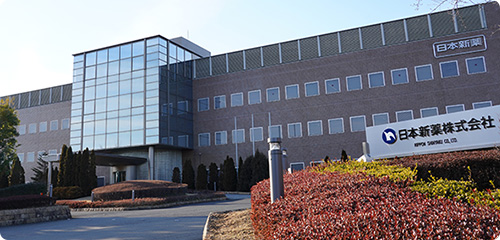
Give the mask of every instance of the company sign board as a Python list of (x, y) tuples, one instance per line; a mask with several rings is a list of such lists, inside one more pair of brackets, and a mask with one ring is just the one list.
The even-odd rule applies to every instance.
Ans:
[(489, 107), (430, 117), (395, 123), (380, 125), (366, 128), (366, 139), (370, 147), (370, 153), (373, 158), (389, 158), (397, 156), (402, 156), (463, 150), (500, 146), (500, 106)]
[(434, 56), (437, 58), (445, 57), (470, 53), (483, 51), (487, 50), (486, 39), (484, 35), (475, 35), (477, 36), (472, 36), (456, 39), (438, 42), (435, 42), (433, 45)]

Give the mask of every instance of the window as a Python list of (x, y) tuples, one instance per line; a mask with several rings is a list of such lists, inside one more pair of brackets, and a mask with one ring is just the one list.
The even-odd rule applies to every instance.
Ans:
[(391, 70), (392, 82), (393, 85), (408, 83), (408, 76), (406, 67), (401, 69)]
[(421, 118), (429, 117), (433, 116), (437, 116), (438, 114), (438, 108), (436, 107), (432, 107), (430, 108), (425, 108), (420, 110), (421, 114)]
[(315, 96), (319, 95), (319, 85), (318, 81), (314, 81), (316, 82), (309, 82), (304, 84), (305, 86), (305, 95), (306, 97)]
[(463, 104), (460, 104), (456, 105), (446, 106), (446, 110), (448, 114), (451, 113), (460, 112), (465, 110)]
[(202, 99), (198, 99), (198, 112), (205, 111), (209, 110), (209, 98), (200, 98)]
[(68, 118), (64, 119), (62, 119), (62, 124), (61, 129), (69, 129), (70, 126), (69, 125), (70, 122)]
[(300, 122), (298, 123), (292, 123), (288, 124), (288, 137), (291, 138), (295, 138), (302, 137), (302, 131), (301, 124)]
[(226, 96), (224, 95), (220, 95), (222, 96), (215, 96), (214, 99), (214, 109), (217, 109), (226, 108)]
[(347, 84), (347, 90), (350, 91), (357, 90), (361, 90), (362, 88), (361, 76), (359, 75), (355, 75), (357, 76), (350, 76), (346, 78)]
[(188, 111), (188, 101), (184, 100), (185, 101), (178, 101), (177, 104), (177, 114), (179, 115), (186, 114)]
[(466, 59), (467, 71), (468, 74), (473, 74), (486, 72), (486, 68), (485, 64), (484, 57), (478, 57), (474, 58), (470, 58)]
[(429, 65), (416, 66), (415, 69), (415, 73), (417, 83), (419, 81), (433, 80), (433, 76), (432, 65), (428, 64)]
[(290, 163), (290, 172), (292, 173), (303, 170), (305, 167), (305, 166), (304, 162), (296, 162), (294, 163)]
[(24, 157), (25, 157), (24, 153), (17, 153), (18, 158), (21, 163), (24, 162)]
[(376, 72), (376, 73), (372, 73), (368, 74), (369, 82), (369, 86), (370, 88), (381, 87), (385, 86), (384, 72)]
[(239, 106), (243, 106), (243, 93), (240, 92), (240, 93), (231, 94), (231, 107)]
[(250, 141), (253, 142), (263, 141), (263, 128), (261, 127), (255, 127), (250, 129)]
[(473, 108), (476, 109), (481, 108), (488, 107), (492, 106), (492, 102), (490, 101), (487, 101), (483, 102), (479, 102), (473, 103)]
[(322, 125), (322, 121), (320, 120), (316, 120), (318, 121), (309, 121), (308, 124), (308, 136), (318, 136), (323, 135)]
[(201, 148), (202, 147), (210, 146), (210, 133), (201, 133), (199, 134), (198, 135), (198, 144)]
[(325, 90), (326, 94), (336, 93), (340, 92), (340, 81), (337, 77), (336, 79), (331, 79), (325, 80)]
[(385, 124), (389, 123), (389, 114), (387, 113), (377, 113), (379, 114), (374, 114), (372, 115), (373, 125), (374, 126)]
[(272, 138), (282, 138), (282, 134), (281, 125), (271, 125), (273, 126), (269, 126), (269, 137)]
[(176, 145), (183, 147), (188, 147), (189, 145), (189, 135), (179, 135), (178, 138), (178, 144)]
[(33, 124), (29, 124), (29, 126), (28, 133), (32, 134), (36, 133), (37, 129), (37, 124), (35, 123), (31, 123)]
[(57, 155), (57, 150), (56, 149), (52, 149), (48, 151), (48, 155)]
[(18, 127), (18, 131), (20, 135), (22, 135), (26, 134), (26, 125), (19, 125)]
[(267, 98), (267, 102), (272, 102), (281, 100), (280, 99), (279, 88), (277, 87), (273, 88), (268, 88), (266, 91)]
[(227, 131), (218, 131), (220, 132), (215, 132), (215, 145), (223, 145), (227, 144)]
[(396, 114), (397, 122), (399, 122), (411, 120), (413, 119), (413, 114), (412, 110), (403, 110), (405, 111), (400, 111), (396, 112)]
[(248, 92), (248, 105), (257, 104), (261, 103), (261, 91), (259, 90), (256, 90)]
[(341, 118), (337, 118), (335, 119), (330, 119), (328, 120), (329, 130), (329, 134), (335, 134), (342, 133), (344, 132), (344, 128), (343, 119)]
[(285, 87), (286, 100), (287, 99), (294, 99), (299, 98), (299, 88), (298, 84), (294, 84), (296, 85), (289, 85)]
[(243, 143), (245, 142), (245, 138), (244, 129), (238, 129), (236, 130), (232, 130), (232, 142), (233, 144), (238, 143)]
[(34, 162), (35, 160), (35, 153), (33, 152), (29, 152), (27, 153), (27, 157), (26, 161), (29, 162)]
[(39, 125), (39, 132), (46, 132), (47, 130), (47, 122), (41, 122)]
[(441, 75), (442, 78), (446, 78), (450, 77), (459, 76), (458, 62), (455, 59), (454, 61), (444, 62), (440, 63)]
[(351, 128), (351, 132), (356, 132), (365, 131), (366, 125), (366, 123), (365, 116), (352, 116), (354, 117), (350, 117)]
[(58, 130), (58, 120), (54, 120), (50, 122), (50, 131)]

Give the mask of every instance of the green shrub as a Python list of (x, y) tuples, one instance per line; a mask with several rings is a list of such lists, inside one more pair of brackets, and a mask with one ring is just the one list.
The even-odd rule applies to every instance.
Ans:
[(217, 186), (218, 178), (218, 169), (217, 164), (216, 164), (212, 162), (209, 166), (209, 190), (217, 190), (214, 188), (220, 188), (220, 186)]
[(176, 167), (173, 169), (172, 182), (176, 183), (180, 183), (181, 182), (180, 175), (180, 171), (178, 167)]
[(23, 195), (13, 196), (2, 198), (0, 198), (0, 210), (11, 209), (16, 209), (36, 207), (43, 207), (52, 205), (55, 203), (54, 199), (47, 196), (39, 195), (40, 194), (36, 195)]
[(68, 187), (57, 187), (53, 189), (53, 196), (59, 199), (73, 199), (85, 196), (82, 189), (80, 187), (76, 186), (72, 186)]
[(312, 168), (312, 171), (316, 171), (320, 172), (324, 171), (331, 172), (353, 173), (363, 172), (377, 177), (382, 177), (387, 176), (393, 181), (413, 181), (416, 177), (417, 171), (407, 167), (402, 167), (394, 165), (385, 165), (386, 161), (372, 162), (369, 163), (365, 162), (349, 161), (344, 163), (340, 162), (332, 162), (318, 166), (319, 167)]
[(41, 193), (45, 193), (47, 190), (45, 184), (41, 183), (29, 183), (27, 184), (16, 185), (14, 186), (1, 189), (0, 190), (0, 197), (4, 197), (20, 195), (40, 195)]
[(207, 177), (207, 172), (206, 167), (204, 164), (200, 164), (198, 167), (197, 171), (196, 182), (196, 189), (199, 190), (207, 190), (207, 184), (208, 186)]
[(228, 156), (227, 156), (225, 161), (224, 162), (224, 175), (223, 182), (224, 190), (227, 191), (233, 191), (237, 190), (237, 176), (235, 167), (233, 159)]
[(195, 179), (194, 170), (192, 166), (191, 160), (187, 160), (183, 162), (182, 177), (182, 183), (184, 183), (188, 184), (188, 188), (191, 189), (195, 189)]

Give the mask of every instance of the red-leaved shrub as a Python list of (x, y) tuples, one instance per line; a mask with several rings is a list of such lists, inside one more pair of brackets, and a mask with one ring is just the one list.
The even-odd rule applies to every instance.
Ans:
[(404, 182), (394, 183), (386, 177), (378, 178), (361, 174), (341, 174), (336, 172), (323, 174), (304, 171), (293, 174), (287, 174), (284, 178), (285, 196), (274, 203), (270, 202), (269, 180), (262, 181), (252, 188), (252, 208), (251, 217), (257, 239), (491, 239), (500, 233), (500, 212), (489, 208), (480, 208), (456, 201), (445, 199), (427, 199), (424, 195), (411, 191)]

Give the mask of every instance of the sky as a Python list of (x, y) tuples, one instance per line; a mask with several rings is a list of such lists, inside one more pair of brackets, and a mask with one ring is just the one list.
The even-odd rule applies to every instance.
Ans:
[[(0, 97), (18, 93), (71, 83), (73, 54), (160, 34), (167, 38), (184, 37), (206, 49), (214, 55), (296, 39), (349, 29), (428, 13), (436, 7), (436, 0), (423, 0), (418, 10), (415, 5), (418, 0), (371, 0), (351, 1), (329, 0), (173, 0), (144, 0), (140, 1), (122, 0), (0, 0)], [(450, 9), (452, 5), (444, 4), (441, 9)], [(466, 1), (465, 5), (471, 5), (470, 1)]]

